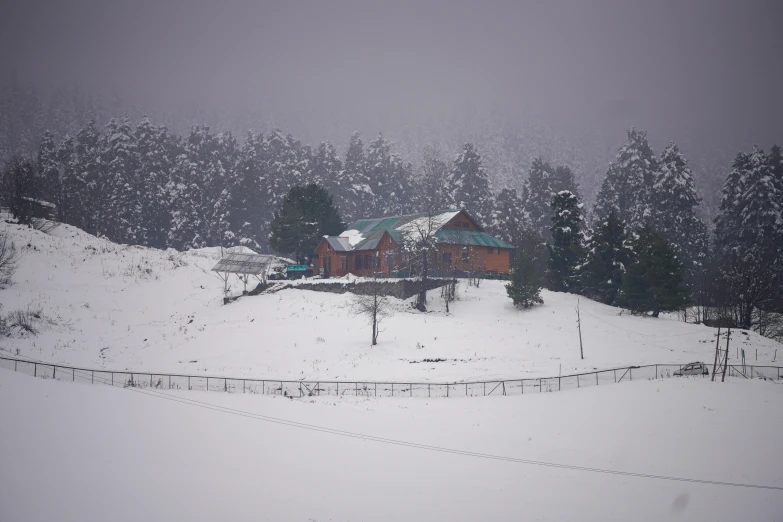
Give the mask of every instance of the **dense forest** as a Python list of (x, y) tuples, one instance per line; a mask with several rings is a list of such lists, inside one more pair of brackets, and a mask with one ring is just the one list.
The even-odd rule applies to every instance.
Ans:
[[(4, 204), (19, 215), (30, 214), (33, 203), (44, 201), (56, 206), (56, 219), (120, 243), (179, 249), (241, 245), (269, 253), (270, 225), (285, 196), (293, 188), (315, 182), (327, 190), (346, 225), (355, 219), (452, 208), (465, 208), (492, 233), (517, 246), (550, 289), (581, 293), (604, 302), (654, 312), (685, 309), (686, 304), (696, 305), (697, 320), (708, 320), (706, 309), (727, 302), (735, 323), (747, 327), (770, 323), (763, 313), (780, 311), (783, 300), (783, 161), (779, 146), (740, 152), (729, 166), (714, 220), (705, 220), (691, 166), (675, 142), (655, 153), (644, 131), (632, 128), (605, 171), (589, 207), (576, 173), (567, 164), (552, 164), (541, 157), (533, 158), (516, 187), (494, 183), (481, 147), (465, 142), (454, 155), (434, 146), (424, 146), (414, 161), (404, 156), (382, 132), (368, 139), (355, 132), (348, 137), (344, 153), (327, 140), (313, 147), (280, 129), (238, 137), (230, 131), (214, 132), (208, 125), (194, 125), (181, 135), (145, 116), (134, 122), (125, 114), (98, 125), (107, 115), (95, 99), (80, 98), (77, 90), (63, 105), (74, 109), (63, 112), (52, 108), (44, 117), (33, 89), (16, 89), (13, 110), (3, 110), (0, 149), (6, 159), (2, 187)], [(632, 303), (631, 295), (647, 296), (658, 293), (657, 303)]]

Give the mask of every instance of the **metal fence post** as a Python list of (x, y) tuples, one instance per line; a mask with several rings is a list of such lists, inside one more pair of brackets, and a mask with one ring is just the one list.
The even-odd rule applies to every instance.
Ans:
[(111, 384), (113, 387), (114, 383), (114, 372), (112, 372), (111, 375)]
[(541, 382), (541, 378), (539, 378), (539, 392), (543, 391), (542, 390), (542, 386), (541, 388), (542, 383)]
[(468, 396), (468, 383), (465, 383), (466, 397)]
[(56, 366), (53, 366), (53, 379), (56, 379)]
[(246, 381), (247, 380), (243, 379), (243, 394), (246, 393)]
[(34, 363), (34, 377), (37, 377), (37, 363)]
[(412, 386), (413, 386), (411, 382), (410, 384), (410, 397), (412, 397)]
[(486, 396), (486, 382), (484, 382), (483, 387), (483, 395)]
[(72, 368), (72, 382), (75, 382), (75, 368)]
[(428, 382), (428, 397), (431, 397), (431, 386)]
[(596, 372), (596, 385), (598, 385), (598, 372)]
[(615, 383), (617, 383), (616, 372), (616, 370), (613, 370), (614, 375), (614, 379)]
[(208, 392), (209, 390), (209, 377), (206, 377), (206, 386)]
[(16, 372), (17, 370), (18, 361), (16, 360), (15, 359), (14, 371)]
[(656, 377), (655, 377), (657, 380), (658, 376), (658, 366), (656, 363), (655, 367), (656, 371)]
[(188, 390), (191, 390), (192, 389), (191, 384), (191, 379), (189, 375), (188, 378)]
[(355, 396), (358, 396), (358, 383), (359, 382), (355, 383)]
[(578, 388), (580, 387), (579, 376), (577, 373), (577, 382)]
[(299, 386), (300, 392), (300, 398), (302, 398), (303, 394), (302, 389), (302, 385), (301, 381)]
[(94, 384), (94, 371), (91, 371), (91, 384)]
[(633, 381), (632, 380), (632, 368), (629, 367), (629, 380)]
[(168, 378), (168, 388), (171, 389), (171, 375), (169, 375)]

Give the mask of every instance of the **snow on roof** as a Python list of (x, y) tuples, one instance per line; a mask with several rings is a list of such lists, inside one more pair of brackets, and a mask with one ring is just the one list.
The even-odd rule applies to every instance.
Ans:
[(447, 211), (442, 213), (429, 216), (418, 217), (395, 228), (403, 235), (414, 234), (428, 231), (429, 229), (433, 233), (441, 228), (458, 214), (461, 211)]
[(364, 238), (359, 230), (351, 229), (345, 231), (338, 236), (342, 238), (347, 238), (349, 243), (352, 247), (356, 245), (361, 242)]

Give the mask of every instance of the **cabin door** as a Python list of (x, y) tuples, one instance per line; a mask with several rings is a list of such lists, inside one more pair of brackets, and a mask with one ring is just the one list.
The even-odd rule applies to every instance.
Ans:
[(332, 267), (331, 266), (332, 262), (332, 258), (331, 256), (327, 256), (323, 258), (324, 266), (324, 275), (325, 279), (330, 277)]

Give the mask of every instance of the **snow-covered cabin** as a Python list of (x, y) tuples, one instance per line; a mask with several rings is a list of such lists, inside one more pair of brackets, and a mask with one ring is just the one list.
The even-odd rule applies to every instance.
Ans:
[(370, 276), (374, 274), (384, 277), (408, 276), (402, 251), (405, 238), (423, 229), (429, 230), (436, 242), (436, 249), (431, 258), (431, 276), (454, 274), (460, 276), (480, 272), (489, 277), (503, 277), (509, 273), (513, 246), (489, 234), (464, 210), (445, 210), (430, 214), (416, 214), (359, 220), (338, 236), (325, 236), (316, 247), (313, 263), (313, 273), (329, 277), (339, 277), (349, 273), (359, 276)]

